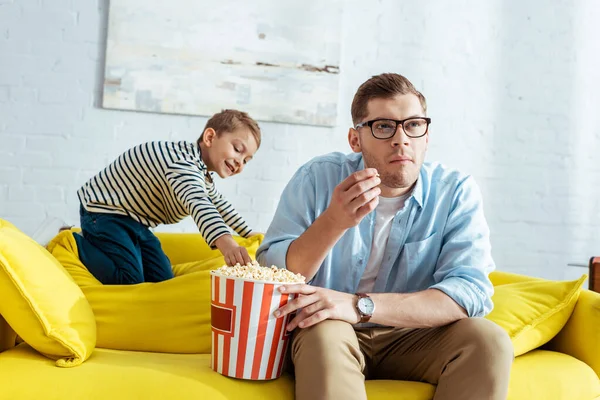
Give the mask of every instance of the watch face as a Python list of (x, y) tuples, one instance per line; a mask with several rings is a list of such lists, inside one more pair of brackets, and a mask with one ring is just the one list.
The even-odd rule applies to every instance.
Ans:
[(374, 311), (374, 303), (370, 297), (359, 298), (357, 305), (361, 313), (368, 315), (372, 315)]

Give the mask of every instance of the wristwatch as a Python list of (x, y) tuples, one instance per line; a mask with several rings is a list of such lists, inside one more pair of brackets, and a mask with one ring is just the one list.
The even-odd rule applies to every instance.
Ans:
[(356, 308), (360, 316), (360, 323), (365, 323), (369, 321), (372, 316), (375, 309), (375, 305), (371, 297), (364, 293), (356, 293), (358, 299), (356, 304)]

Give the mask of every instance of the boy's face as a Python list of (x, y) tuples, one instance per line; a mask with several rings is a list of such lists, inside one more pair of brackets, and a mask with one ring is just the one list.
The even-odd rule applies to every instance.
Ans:
[(222, 178), (224, 178), (238, 174), (242, 172), (246, 163), (251, 160), (258, 148), (257, 142), (251, 131), (245, 127), (239, 127), (233, 131), (217, 134), (213, 129), (209, 128), (204, 132), (202, 140), (205, 146), (205, 150), (202, 155), (203, 160), (206, 164), (209, 171), (215, 172)]

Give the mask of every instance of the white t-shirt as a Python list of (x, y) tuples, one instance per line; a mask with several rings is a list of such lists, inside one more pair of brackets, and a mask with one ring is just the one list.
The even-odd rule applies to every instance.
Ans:
[(388, 198), (379, 196), (379, 203), (375, 210), (375, 223), (370, 256), (367, 265), (359, 283), (357, 291), (361, 293), (369, 293), (373, 288), (383, 259), (393, 220), (396, 214), (404, 207), (405, 201), (411, 193), (398, 197)]

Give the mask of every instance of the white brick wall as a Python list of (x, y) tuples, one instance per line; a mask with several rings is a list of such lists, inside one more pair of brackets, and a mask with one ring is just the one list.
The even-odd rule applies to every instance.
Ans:
[[(428, 98), (429, 112), (434, 121), (428, 157), (465, 170), (476, 177), (482, 189), (493, 235), (494, 255), (500, 269), (553, 278), (565, 278), (568, 261), (585, 261), (588, 256), (600, 253), (600, 50), (597, 39), (600, 35), (600, 3), (594, 0), (554, 1), (551, 7), (544, 1), (481, 1), (474, 0), (414, 2), (347, 0), (344, 18), (338, 127), (333, 129), (262, 123), (265, 141), (244, 175), (219, 182), (219, 186), (255, 228), (266, 230), (282, 189), (297, 168), (313, 156), (335, 150), (348, 151), (346, 140), (350, 104), (356, 87), (372, 74), (390, 71), (404, 73)], [(0, 215), (31, 234), (46, 217), (58, 217), (77, 225), (78, 205), (75, 192), (83, 182), (129, 146), (151, 139), (196, 140), (207, 118), (110, 111), (99, 109), (108, 0), (0, 0)], [(187, 221), (161, 230), (194, 230), (193, 222)]]

